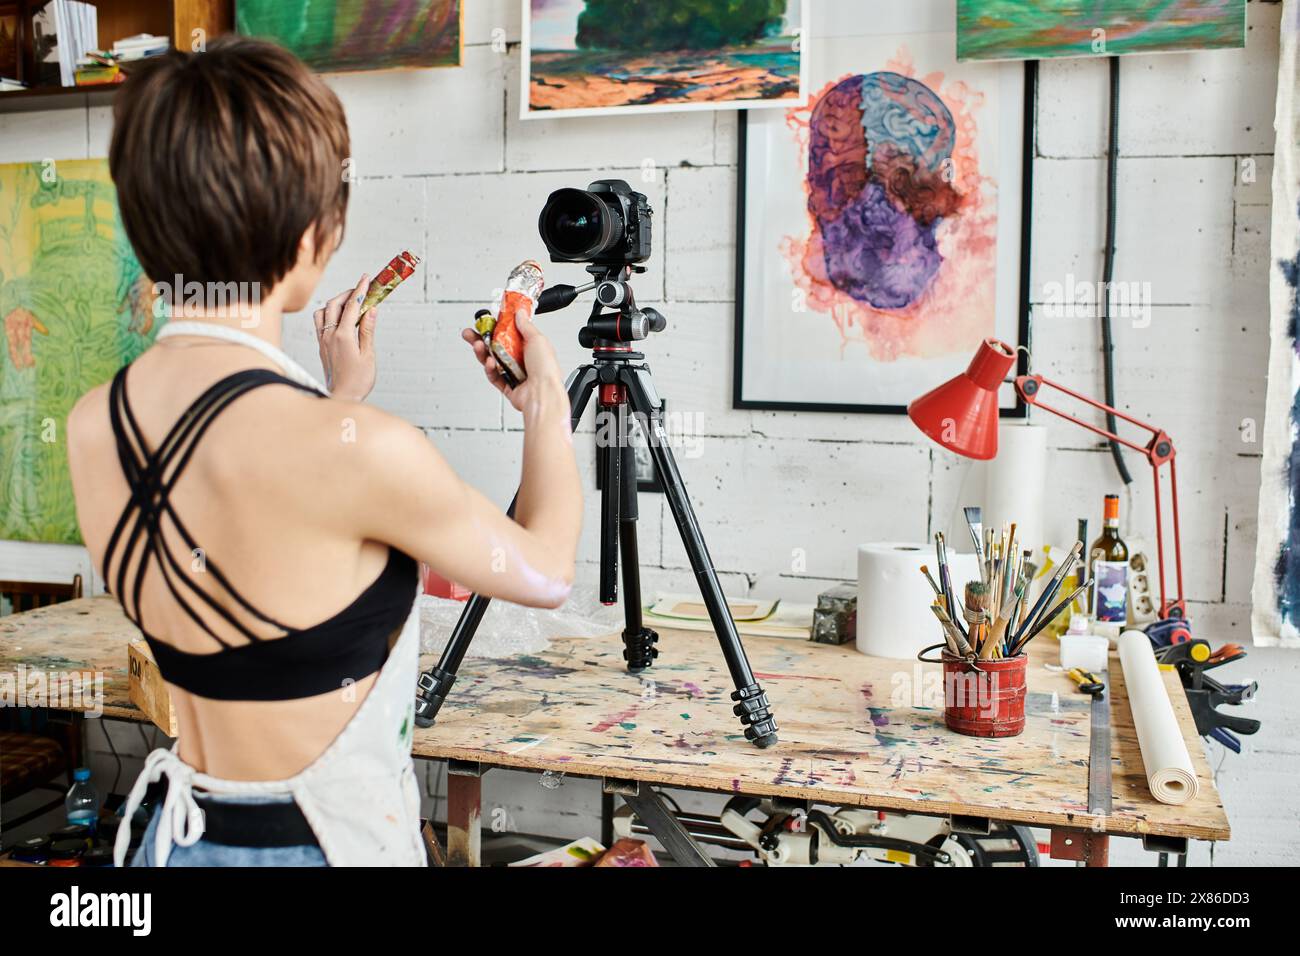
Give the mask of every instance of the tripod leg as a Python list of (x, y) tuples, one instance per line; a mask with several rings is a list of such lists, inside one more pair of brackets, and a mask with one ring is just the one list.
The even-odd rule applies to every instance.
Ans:
[[(635, 673), (650, 667), (659, 653), (657, 647), (658, 633), (643, 625), (637, 534), (638, 509), (635, 449), (625, 440), (620, 450), (621, 460), (621, 509), (619, 539), (622, 570), (625, 623), (622, 639), (625, 646), (624, 655), (629, 672)], [(626, 417), (626, 405), (622, 411)], [(628, 436), (624, 428), (624, 440)]]
[(664, 430), (660, 413), (661, 406), (648, 369), (643, 366), (628, 366), (621, 376), (628, 389), (628, 399), (634, 411), (641, 416), (647, 429), (646, 437), (664, 487), (664, 492), (690, 560), (736, 690), (730, 695), (736, 703), (733, 711), (745, 726), (745, 736), (761, 748), (777, 743), (777, 727), (766, 695), (754, 676), (730, 613), (714, 567)]
[[(475, 593), (468, 601), (437, 664), (421, 674), (417, 681), (415, 712), (415, 723), (421, 727), (431, 727), (455, 680), (457, 673), (491, 599)], [(566, 384), (571, 410), (571, 429), (576, 429), (597, 382), (597, 372), (593, 366), (586, 365), (574, 370)], [(517, 495), (507, 510), (507, 515), (513, 517)]]
[(606, 607), (617, 602), (617, 578), (618, 544), (620, 527), (621, 491), (624, 476), (622, 448), (625, 437), (624, 433), (625, 419), (623, 405), (606, 405), (602, 403), (597, 412), (598, 467), (601, 473), (600, 535), (599, 546), (599, 599)]

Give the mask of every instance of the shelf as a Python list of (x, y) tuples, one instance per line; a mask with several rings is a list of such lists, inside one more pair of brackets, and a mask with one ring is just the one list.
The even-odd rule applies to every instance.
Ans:
[[(108, 49), (114, 41), (139, 33), (149, 33), (171, 37), (174, 45), (190, 49), (192, 30), (201, 29), (213, 38), (234, 28), (233, 0), (92, 0), (99, 11), (99, 45)], [(0, 93), (0, 114), (42, 110), (69, 109), (111, 104), (119, 85), (89, 87), (43, 86), (15, 92)], [(30, 35), (20, 34), (25, 75), (34, 75)], [(27, 17), (42, 5), (42, 0), (18, 0), (21, 17)]]
[(38, 88), (12, 92), (0, 93), (0, 114), (47, 110), (105, 106), (111, 104), (117, 85), (98, 87), (66, 87)]

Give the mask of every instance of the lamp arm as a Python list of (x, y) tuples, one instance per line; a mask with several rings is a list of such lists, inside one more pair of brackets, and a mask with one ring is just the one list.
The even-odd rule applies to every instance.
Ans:
[(1042, 402), (1038, 396), (1044, 386), (1052, 388), (1086, 405), (1124, 420), (1154, 435), (1159, 434), (1160, 430), (1113, 407), (1084, 395), (1039, 374), (1019, 375), (1015, 380), (1016, 391), (1025, 402), (1073, 422), (1109, 440), (1113, 440), (1148, 457), (1148, 448), (1128, 440), (1112, 431), (1092, 425), (1060, 409)]
[[(1076, 424), (1108, 440), (1112, 440), (1143, 455), (1152, 467), (1155, 491), (1154, 501), (1156, 520), (1157, 553), (1160, 581), (1161, 617), (1186, 617), (1181, 558), (1181, 546), (1174, 445), (1168, 434), (1160, 429), (1038, 374), (1019, 375), (1014, 381), (1016, 390), (1023, 401)], [(1050, 387), (1086, 405), (1123, 420), (1151, 434), (1147, 445), (1140, 445), (1121, 436), (1110, 430), (1090, 424), (1059, 408), (1042, 402), (1039, 395), (1044, 387)], [(1170, 601), (1165, 590), (1164, 542), (1161, 497), (1160, 467), (1168, 462), (1170, 471), (1170, 490), (1177, 598)]]

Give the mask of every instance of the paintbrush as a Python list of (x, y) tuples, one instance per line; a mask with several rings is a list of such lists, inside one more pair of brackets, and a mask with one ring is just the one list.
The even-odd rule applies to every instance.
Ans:
[(923, 574), (934, 591), (937, 597), (944, 598), (943, 592), (932, 576), (927, 565), (921, 565), (920, 570)]
[(994, 551), (995, 555), (992, 566), (992, 570), (990, 580), (986, 582), (989, 586), (991, 592), (994, 594), (1000, 593), (1000, 583), (1004, 570), (1003, 560), (1000, 555), (1000, 544), (995, 542)]
[(940, 620), (942, 628), (949, 652), (955, 656), (961, 656), (958, 644), (956, 638), (956, 630), (946, 618), (937, 600), (936, 602), (930, 605), (931, 609)]
[[(1038, 565), (1029, 558), (1032, 553), (1027, 551), (1025, 554), (1026, 559), (1022, 567), (1022, 571), (1026, 578), (1029, 585), (1031, 586), (1038, 573)], [(1030, 588), (1026, 586), (1025, 593), (1019, 610), (1020, 616), (1018, 623), (1023, 623), (1023, 617), (1028, 608), (1027, 600)]]
[(1073, 590), (1068, 597), (1055, 606), (1052, 610), (1046, 613), (1034, 627), (1030, 630), (1028, 634), (1015, 645), (1014, 653), (1019, 653), (1030, 641), (1047, 627), (1064, 611), (1072, 604), (1077, 597), (1091, 583), (1085, 581)]
[(999, 593), (996, 601), (997, 616), (1010, 611), (1015, 589), (1019, 579), (1018, 555), (1011, 554), (1006, 563)]
[(1010, 649), (1010, 637), (1018, 627), (1025, 605), (1025, 595), (1028, 591), (1032, 578), (1027, 572), (1026, 563), (1022, 560), (1019, 566), (1016, 589), (1013, 593), (1009, 615), (1007, 629), (1003, 634), (1003, 645), (1002, 650), (1005, 657)]
[(945, 609), (951, 617), (955, 617), (955, 610), (956, 606), (953, 594), (950, 570), (948, 564), (943, 534), (941, 532), (935, 534), (936, 552), (939, 574), (939, 582), (942, 586), (945, 600)]
[(1014, 540), (1009, 538), (1008, 543), (1009, 548), (1005, 565), (1006, 569), (1002, 583), (1002, 590), (999, 596), (998, 608), (1000, 614), (1004, 607), (1011, 603), (1015, 588), (1018, 583), (1020, 574), (1020, 561), (1018, 553), (1014, 549)]
[(991, 594), (988, 586), (981, 581), (973, 581), (966, 584), (964, 592), (965, 605), (963, 614), (970, 625), (969, 636), (971, 645), (977, 653), (982, 651), (987, 636), (988, 606)]
[(967, 657), (973, 654), (972, 650), (963, 633), (955, 621), (947, 615), (937, 603), (931, 605), (932, 610), (936, 616), (945, 627), (945, 631), (951, 630), (951, 637), (956, 643), (958, 656)]
[(990, 632), (988, 640), (980, 652), (980, 659), (991, 659), (995, 651), (1004, 647), (1007, 629), (1015, 613), (1017, 604), (1028, 585), (1028, 581), (1022, 574), (1012, 592), (1015, 600), (1009, 599), (999, 612)]
[(984, 563), (983, 530), (982, 521), (982, 509), (978, 506), (964, 507), (964, 514), (974, 545), (976, 557), (981, 567)]
[(1013, 647), (1018, 646), (1027, 629), (1032, 629), (1036, 624), (1039, 616), (1043, 610), (1051, 601), (1059, 590), (1067, 573), (1071, 570), (1078, 559), (1083, 545), (1077, 541), (1067, 556), (1061, 563), (1049, 584), (1040, 595), (1027, 616), (1024, 624), (1016, 632)]
[[(922, 565), (920, 569), (926, 578), (937, 598), (942, 602), (946, 602), (947, 599), (942, 588), (934, 579), (926, 565)], [(964, 633), (958, 625), (958, 630), (964, 637)]]
[(943, 545), (943, 537), (941, 533), (935, 533), (936, 556), (939, 572), (939, 583), (945, 611), (965, 638), (966, 632), (959, 620), (955, 609), (956, 607), (952, 592), (950, 574), (946, 560), (946, 554)]
[(985, 531), (984, 564), (982, 576), (982, 580), (986, 583), (990, 582), (992, 574), (994, 555), (994, 537), (992, 529), (988, 527)]

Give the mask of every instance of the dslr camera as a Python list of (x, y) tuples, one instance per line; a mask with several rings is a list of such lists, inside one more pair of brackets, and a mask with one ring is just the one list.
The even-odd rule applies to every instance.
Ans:
[(588, 263), (606, 267), (635, 266), (649, 258), (651, 251), (651, 208), (645, 195), (635, 191), (624, 180), (593, 181), (587, 189), (563, 188), (551, 193), (539, 217), (539, 232), (553, 262)]

